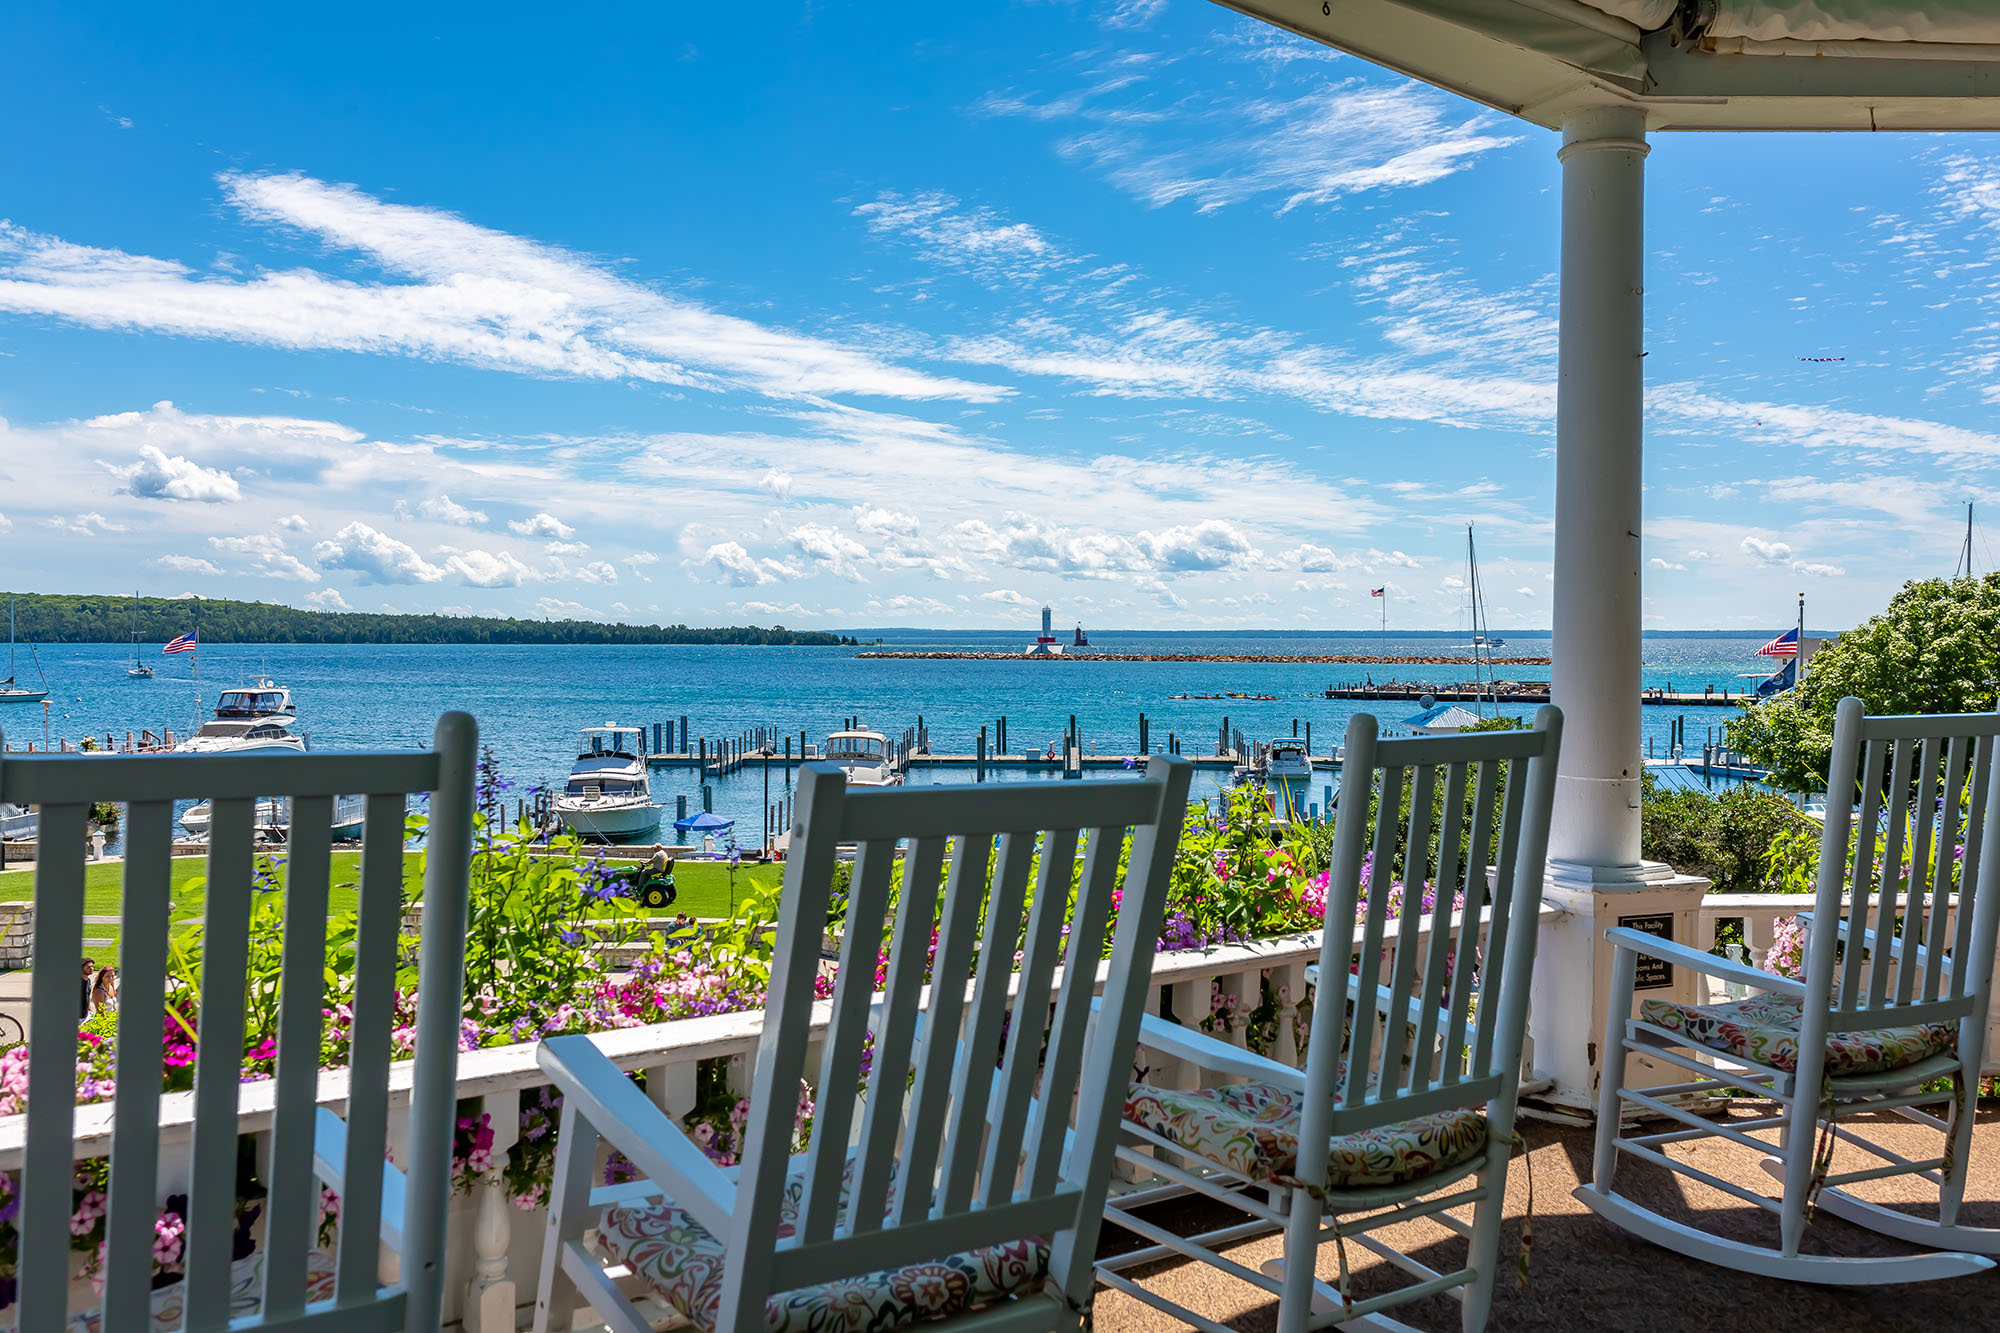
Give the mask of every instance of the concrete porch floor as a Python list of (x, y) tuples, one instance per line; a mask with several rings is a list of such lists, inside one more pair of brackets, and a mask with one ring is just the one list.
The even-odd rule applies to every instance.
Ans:
[[(1534, 1245), (1528, 1288), (1516, 1290), (1513, 1269), (1528, 1201), (1527, 1174), (1518, 1156), (1510, 1172), (1501, 1263), (1489, 1328), (1493, 1330), (1610, 1329), (1665, 1333), (1669, 1330), (1919, 1330), (2000, 1329), (2000, 1270), (1950, 1280), (1872, 1288), (1808, 1286), (1711, 1267), (1638, 1240), (1586, 1210), (1570, 1193), (1591, 1172), (1592, 1132), (1529, 1121), (1522, 1126), (1534, 1185)], [(1619, 1169), (1619, 1190), (1670, 1216), (1749, 1243), (1776, 1244), (1776, 1217), (1714, 1189), (1626, 1159)], [(1201, 1265), (1164, 1263), (1126, 1271), (1148, 1287), (1243, 1333), (1276, 1328), (1276, 1302), (1264, 1292)], [(2000, 1228), (2000, 1101), (1980, 1104), (1962, 1222)], [(1822, 1213), (1808, 1227), (1806, 1251), (1834, 1255), (1894, 1255), (1916, 1250)], [(1118, 1292), (1099, 1289), (1095, 1327), (1102, 1333), (1149, 1333), (1186, 1326)], [(1462, 1263), (1463, 1245), (1434, 1224), (1418, 1221), (1377, 1233), (1436, 1269)], [(1776, 1189), (1751, 1152), (1713, 1140), (1693, 1150), (1704, 1169), (1769, 1195)], [(1357, 1245), (1348, 1244), (1352, 1291), (1362, 1298), (1398, 1285), (1396, 1271)], [(1419, 1329), (1453, 1333), (1461, 1328), (1456, 1300), (1433, 1298), (1388, 1312)], [(1937, 1155), (1939, 1136), (1883, 1116), (1881, 1142), (1909, 1158)], [(1146, 1215), (1177, 1230), (1231, 1221), (1213, 1206), (1180, 1201), (1153, 1206)], [(1253, 1267), (1281, 1252), (1273, 1235), (1222, 1248), (1227, 1256)], [(1903, 1181), (1857, 1185), (1855, 1192), (1880, 1203), (1911, 1202), (1922, 1195)], [(1101, 1250), (1108, 1254), (1137, 1246), (1129, 1234), (1107, 1227)], [(1862, 1154), (1843, 1144), (1835, 1159), (1835, 1172), (1868, 1165)], [(1320, 1251), (1319, 1274), (1331, 1283), (1339, 1273), (1333, 1245)], [(1751, 1119), (1767, 1104), (1743, 1102), (1734, 1114)], [(1469, 1222), (1470, 1206), (1454, 1212)]]

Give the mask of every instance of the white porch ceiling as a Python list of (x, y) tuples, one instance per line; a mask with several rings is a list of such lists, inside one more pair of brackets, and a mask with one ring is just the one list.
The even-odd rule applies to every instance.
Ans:
[(1898, 4), (1877, 0), (1474, 0), (1219, 0), (1238, 11), (1552, 129), (1584, 106), (1627, 105), (1644, 109), (1649, 131), (1753, 130), (2000, 130), (2000, 5), (1993, 0), (1935, 0)]

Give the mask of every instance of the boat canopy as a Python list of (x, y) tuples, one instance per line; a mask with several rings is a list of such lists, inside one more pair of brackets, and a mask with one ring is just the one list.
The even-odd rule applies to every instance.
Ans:
[(643, 747), (643, 728), (635, 726), (627, 727), (614, 724), (607, 724), (601, 727), (583, 729), (577, 758), (614, 757), (636, 759)]
[(226, 689), (219, 694), (214, 716), (224, 719), (256, 717), (290, 711), (292, 707), (287, 691), (273, 688)]

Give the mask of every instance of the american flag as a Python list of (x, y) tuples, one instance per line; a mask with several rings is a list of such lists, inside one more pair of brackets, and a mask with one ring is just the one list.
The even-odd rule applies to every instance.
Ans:
[(162, 650), (164, 654), (190, 653), (196, 651), (198, 630), (178, 637), (165, 645)]
[(1789, 657), (1796, 657), (1799, 647), (1799, 635), (1797, 629), (1791, 629), (1776, 637), (1756, 651), (1752, 656)]
[(1386, 587), (1380, 587), (1371, 589), (1370, 596), (1374, 598), (1381, 598), (1385, 596)]

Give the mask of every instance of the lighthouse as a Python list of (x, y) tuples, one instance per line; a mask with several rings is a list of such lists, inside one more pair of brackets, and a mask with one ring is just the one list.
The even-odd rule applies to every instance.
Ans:
[(1043, 606), (1041, 614), (1041, 632), (1034, 645), (1024, 651), (1026, 655), (1050, 656), (1062, 654), (1063, 646), (1053, 634), (1053, 612), (1051, 607)]

